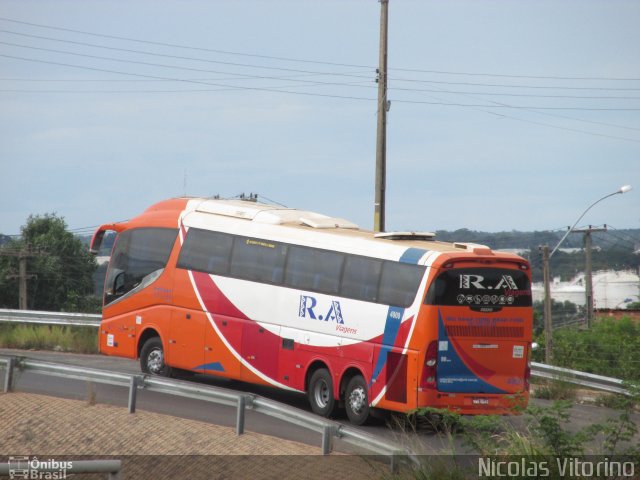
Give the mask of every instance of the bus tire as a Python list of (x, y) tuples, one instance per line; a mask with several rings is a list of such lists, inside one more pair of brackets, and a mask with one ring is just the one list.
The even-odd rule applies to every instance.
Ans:
[(370, 409), (366, 383), (364, 379), (361, 375), (357, 375), (351, 378), (347, 386), (344, 399), (347, 416), (352, 424), (357, 425), (361, 425), (365, 423), (369, 417)]
[(171, 377), (171, 368), (167, 364), (166, 366), (163, 345), (161, 339), (158, 337), (152, 337), (145, 342), (141, 350), (140, 357), (141, 372), (149, 374), (167, 377)]
[(331, 375), (326, 368), (321, 368), (314, 371), (309, 381), (308, 396), (311, 407), (313, 412), (324, 417), (330, 417), (334, 411), (336, 403), (333, 393), (333, 384)]

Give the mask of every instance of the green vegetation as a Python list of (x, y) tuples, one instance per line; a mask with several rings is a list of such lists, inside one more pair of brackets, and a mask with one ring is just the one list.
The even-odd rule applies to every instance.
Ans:
[[(553, 363), (559, 366), (602, 375), (633, 381), (640, 381), (640, 324), (626, 317), (618, 320), (606, 318), (599, 318), (590, 329), (568, 328), (557, 329), (553, 333)], [(536, 339), (540, 346), (533, 354), (534, 361), (543, 362), (545, 357), (544, 334), (540, 333)]]
[(47, 214), (43, 216), (30, 216), (22, 230), (20, 238), (7, 241), (0, 248), (0, 308), (18, 308), (18, 288), (19, 258), (20, 254), (28, 254), (27, 263), (27, 272), (30, 276), (27, 289), (28, 309), (38, 310), (82, 312), (99, 312), (101, 300), (94, 296), (94, 286), (92, 278), (97, 266), (95, 259), (79, 239), (68, 231), (64, 219), (53, 214)]
[(81, 327), (55, 326), (21, 324), (6, 324), (0, 323), (0, 348), (32, 349), (55, 350), (79, 353), (98, 353), (97, 334), (95, 328)]
[[(464, 452), (457, 452), (452, 448), (452, 454), (475, 454), (500, 460), (533, 462), (539, 465), (544, 461), (549, 468), (548, 478), (561, 478), (557, 458), (567, 458), (587, 460), (589, 455), (607, 456), (622, 455), (634, 462), (637, 468), (640, 463), (640, 444), (637, 440), (638, 428), (632, 418), (633, 406), (640, 401), (640, 390), (637, 385), (629, 385), (632, 397), (618, 397), (617, 414), (602, 424), (596, 424), (580, 429), (571, 426), (570, 418), (571, 402), (557, 401), (546, 407), (530, 406), (524, 412), (524, 421), (520, 427), (516, 427), (514, 417), (488, 416), (464, 416), (431, 408), (418, 410), (409, 415), (414, 424), (429, 424), (439, 420), (439, 427), (434, 429), (447, 435), (451, 440), (455, 434), (463, 437)], [(477, 478), (478, 466), (465, 461), (458, 462), (456, 457), (442, 457), (436, 460), (430, 457), (417, 468), (405, 472), (400, 478), (409, 478), (423, 480)], [(521, 478), (535, 478), (534, 474)]]
[(536, 398), (551, 400), (574, 400), (577, 395), (576, 391), (578, 387), (576, 385), (560, 380), (540, 380), (536, 379), (535, 383), (532, 387), (532, 396)]

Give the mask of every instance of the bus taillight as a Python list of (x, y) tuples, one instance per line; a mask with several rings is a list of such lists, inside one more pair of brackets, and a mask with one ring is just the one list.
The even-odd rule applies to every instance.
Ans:
[(437, 341), (432, 341), (429, 345), (425, 356), (425, 360), (420, 383), (420, 389), (436, 389), (436, 372), (438, 351), (437, 349), (438, 345)]
[(529, 391), (530, 389), (531, 366), (532, 352), (532, 348), (531, 344), (529, 344), (527, 350), (527, 361), (525, 369), (524, 381), (525, 391)]

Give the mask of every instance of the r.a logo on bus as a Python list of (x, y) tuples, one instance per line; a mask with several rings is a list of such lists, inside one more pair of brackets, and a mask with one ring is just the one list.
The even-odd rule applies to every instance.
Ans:
[[(309, 318), (314, 320), (327, 321), (334, 321), (338, 324), (344, 324), (340, 303), (339, 301), (333, 301), (323, 309), (323, 308), (319, 306), (316, 298), (311, 296), (301, 295), (300, 297), (299, 312), (299, 317), (304, 318)], [(318, 312), (325, 311), (327, 312), (324, 314), (317, 314), (316, 311)]]
[(497, 285), (493, 286), (489, 285), (485, 287), (483, 283), (485, 279), (482, 275), (462, 274), (460, 277), (460, 281), (459, 285), (460, 289), (469, 289), (473, 288), (478, 289), (491, 289), (495, 290), (502, 289), (506, 289), (517, 290), (517, 286), (511, 275), (503, 275)]

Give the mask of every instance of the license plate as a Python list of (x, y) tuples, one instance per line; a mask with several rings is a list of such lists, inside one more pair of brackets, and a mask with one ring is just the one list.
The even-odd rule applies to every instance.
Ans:
[(483, 398), (476, 398), (472, 399), (472, 404), (477, 405), (488, 405), (489, 403), (489, 399)]

